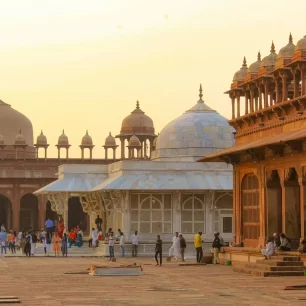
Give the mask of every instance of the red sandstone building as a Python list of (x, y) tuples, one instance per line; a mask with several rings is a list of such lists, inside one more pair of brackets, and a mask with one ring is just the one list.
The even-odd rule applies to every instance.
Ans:
[(235, 223), (234, 239), (237, 244), (243, 241), (245, 246), (252, 246), (263, 245), (267, 237), (273, 234), (283, 232), (295, 242), (305, 237), (306, 231), (305, 219), (306, 206), (305, 190), (306, 180), (306, 36), (300, 40), (295, 46), (290, 33), (289, 43), (277, 53), (273, 42), (270, 54), (262, 59), (259, 53), (257, 60), (248, 67), (245, 58), (240, 70), (235, 73), (231, 87), (226, 93), (230, 96), (232, 103), (232, 119), (228, 122), (236, 131), (235, 135), (236, 145), (230, 148), (202, 158), (204, 162), (217, 161), (224, 161), (233, 165), (234, 169), (234, 178), (233, 207)]
[[(108, 164), (117, 160), (116, 155), (117, 144), (115, 139), (111, 134), (106, 138), (104, 146), (105, 152), (105, 159), (92, 159), (92, 153), (94, 147), (92, 139), (87, 133), (82, 139), (80, 147), (81, 158), (69, 158), (70, 143), (63, 130), (56, 145), (58, 149), (58, 158), (52, 158), (46, 157), (49, 145), (46, 136), (41, 132), (34, 144), (33, 129), (30, 120), (7, 104), (0, 100), (0, 224), (7, 228), (16, 230), (33, 228), (37, 229), (44, 226), (46, 218), (57, 219), (56, 212), (51, 210), (51, 204), (47, 200), (44, 195), (37, 197), (32, 193), (57, 179), (58, 166), (62, 164)], [(121, 139), (121, 154), (125, 159), (125, 150), (128, 150), (128, 158), (149, 159), (153, 148), (155, 136), (153, 121), (139, 107), (138, 101), (135, 110), (123, 120), (120, 134), (115, 137)], [(80, 224), (86, 233), (89, 229), (89, 221), (88, 214), (84, 212), (78, 197), (71, 197), (68, 204), (69, 228)], [(90, 150), (89, 158), (84, 158), (84, 150)], [(43, 150), (43, 158), (38, 158), (38, 150)], [(61, 156), (63, 149), (65, 154)]]

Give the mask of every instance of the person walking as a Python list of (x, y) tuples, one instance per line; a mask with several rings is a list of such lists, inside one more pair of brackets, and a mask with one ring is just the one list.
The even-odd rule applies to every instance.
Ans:
[(63, 258), (65, 255), (67, 258), (68, 252), (67, 238), (67, 234), (65, 233), (64, 232), (63, 237), (61, 241), (61, 248)]
[(219, 256), (221, 245), (221, 241), (219, 237), (219, 232), (214, 232), (214, 239), (212, 245), (214, 257), (213, 262), (215, 264), (219, 264)]
[(197, 262), (198, 264), (201, 263), (202, 258), (203, 254), (202, 245), (203, 242), (201, 237), (202, 233), (203, 232), (198, 232), (194, 237), (194, 244), (196, 251)]
[(137, 257), (138, 250), (139, 238), (138, 231), (134, 231), (136, 232), (132, 235), (132, 257)]
[(180, 249), (181, 259), (184, 263), (185, 261), (185, 255), (184, 257), (186, 247), (186, 243), (185, 239), (182, 234), (181, 232), (179, 235), (180, 242), (179, 240), (180, 245)]
[(36, 233), (33, 231), (31, 235), (31, 255), (34, 256), (35, 256), (36, 246), (38, 239)]
[(24, 248), (24, 252), (26, 256), (31, 257), (31, 235), (27, 235), (25, 239), (26, 239)]
[(120, 245), (122, 257), (125, 257), (125, 238), (123, 232), (121, 232), (120, 235), (121, 235), (120, 238)]
[(114, 257), (114, 246), (115, 240), (113, 236), (113, 233), (109, 233), (109, 241), (108, 239), (109, 247), (109, 253), (110, 259), (109, 259), (111, 262)]
[[(157, 266), (161, 266), (162, 264), (162, 240), (160, 239), (160, 235), (157, 235), (157, 237), (155, 249), (155, 259), (157, 264), (155, 265)], [(158, 262), (158, 254), (160, 259)]]
[(9, 243), (9, 249), (11, 250), (12, 254), (16, 253), (15, 244), (16, 237), (15, 234), (17, 234), (12, 232), (14, 231), (11, 231), (8, 243)]
[(174, 257), (176, 261), (177, 261), (180, 256), (180, 241), (179, 234), (180, 233), (176, 232), (174, 237), (172, 239), (172, 245), (170, 249), (169, 250), (169, 258), (168, 256), (167, 261), (171, 261), (171, 258)]
[(7, 254), (7, 250), (6, 246), (7, 240), (8, 235), (7, 234), (5, 228), (2, 228), (0, 235), (1, 250), (1, 254), (3, 254), (3, 250), (5, 254)]

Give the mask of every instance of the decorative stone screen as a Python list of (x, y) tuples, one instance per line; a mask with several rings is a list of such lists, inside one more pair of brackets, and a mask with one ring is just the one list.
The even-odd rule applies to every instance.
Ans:
[(138, 231), (141, 233), (146, 233), (148, 234), (153, 233), (157, 234), (164, 233), (172, 233), (172, 194), (148, 194), (142, 193), (140, 194), (131, 194), (131, 232)]
[(253, 174), (249, 174), (244, 177), (242, 182), (241, 189), (241, 197), (242, 219), (242, 225), (243, 235), (244, 239), (258, 239), (259, 237), (259, 185), (257, 177)]
[(182, 232), (186, 234), (200, 232), (205, 233), (205, 194), (182, 194), (182, 213), (181, 217), (182, 217), (181, 223), (182, 227)]

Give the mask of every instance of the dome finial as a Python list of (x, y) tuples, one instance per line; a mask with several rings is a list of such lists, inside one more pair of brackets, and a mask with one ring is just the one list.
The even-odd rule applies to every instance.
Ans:
[(275, 46), (273, 41), (272, 40), (271, 48), (270, 52), (273, 53), (275, 53)]
[(291, 33), (290, 31), (289, 39), (289, 43), (293, 43), (293, 38)]
[(258, 51), (257, 60), (260, 61), (261, 61), (261, 55), (260, 51)]
[(43, 135), (43, 130), (41, 130), (41, 135)]
[(139, 103), (139, 101), (137, 99), (136, 105), (136, 109), (139, 109), (140, 108)]
[(111, 136), (111, 132), (109, 132), (109, 136)]
[(63, 128), (62, 134), (66, 134), (65, 133)]
[(86, 130), (86, 135), (88, 135), (88, 130)]
[(244, 55), (243, 64), (242, 66), (244, 67), (247, 67), (246, 57)]
[(202, 86), (200, 83), (199, 94), (200, 100), (202, 100), (203, 94), (202, 95), (203, 89), (202, 91)]

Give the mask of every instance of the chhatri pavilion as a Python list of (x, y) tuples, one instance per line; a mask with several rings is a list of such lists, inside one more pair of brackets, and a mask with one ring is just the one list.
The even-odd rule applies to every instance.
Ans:
[(230, 148), (208, 155), (203, 155), (202, 162), (224, 162), (233, 165), (234, 173), (233, 207), (234, 211), (234, 239), (236, 243), (244, 242), (244, 246), (251, 246), (264, 245), (266, 238), (275, 233), (284, 232), (296, 246), (300, 239), (304, 239), (306, 235), (306, 195), (305, 191), (306, 181), (306, 42), (306, 35), (295, 44), (290, 33), (289, 43), (277, 52), (272, 42), (270, 54), (263, 58), (258, 54), (257, 60), (248, 67), (245, 58), (241, 68), (235, 73), (231, 87), (226, 93), (230, 96), (232, 104), (232, 119), (228, 122), (236, 131), (235, 136), (236, 144)]
[(151, 253), (153, 245), (145, 245), (156, 240), (156, 235), (160, 234), (165, 242), (170, 242), (175, 232), (182, 232), (187, 239), (192, 244), (194, 233), (202, 231), (205, 242), (212, 241), (214, 231), (218, 230), (226, 241), (232, 241), (233, 222), (232, 217), (232, 166), (222, 161), (215, 163), (196, 163), (199, 158), (233, 146), (234, 142), (233, 128), (228, 124), (227, 119), (223, 117), (205, 103), (202, 98), (202, 88), (200, 87), (199, 99), (195, 105), (179, 117), (168, 123), (156, 138), (153, 122), (140, 108), (138, 102), (134, 112), (122, 121), (121, 133), (117, 137), (121, 142), (121, 160), (108, 164), (64, 164), (59, 167), (57, 180), (35, 192), (36, 196), (43, 196), (50, 201), (52, 209), (63, 216), (65, 224), (69, 224), (68, 203), (70, 197), (78, 197), (83, 208), (90, 218), (90, 225), (94, 227), (94, 220), (98, 214), (103, 218), (103, 231), (112, 228), (115, 232), (120, 228), (126, 235), (126, 240), (130, 241), (130, 234), (137, 230), (140, 234), (140, 239), (143, 245), (140, 249), (140, 253)]

